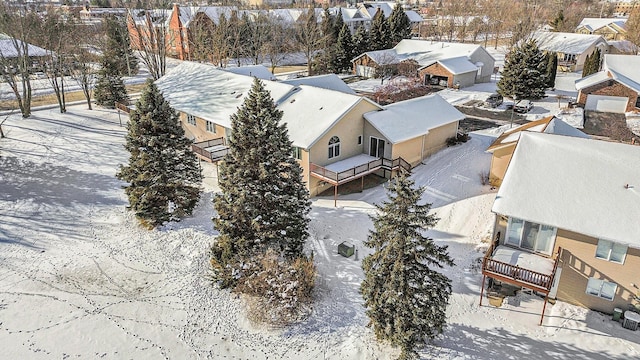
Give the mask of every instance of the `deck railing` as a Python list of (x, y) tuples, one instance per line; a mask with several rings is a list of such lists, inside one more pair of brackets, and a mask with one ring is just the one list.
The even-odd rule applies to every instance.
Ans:
[(536, 290), (547, 294), (551, 289), (561, 251), (561, 249), (558, 250), (553, 269), (551, 274), (546, 274), (527, 269), (514, 265), (491, 259), (495, 247), (491, 245), (484, 257), (483, 262), (482, 270), (484, 274), (490, 277), (495, 277), (502, 281), (512, 282), (524, 286), (532, 287)]
[(394, 170), (401, 168), (408, 171), (411, 171), (411, 166), (408, 162), (401, 158), (392, 159), (378, 158), (367, 163), (339, 172), (332, 171), (324, 167), (311, 163), (310, 166), (310, 170), (311, 174), (329, 181), (335, 184), (341, 184), (351, 180), (362, 175), (370, 173), (379, 169)]
[(192, 144), (192, 150), (197, 154), (213, 162), (217, 161), (223, 158), (228, 152), (228, 147), (223, 148), (212, 151), (206, 149), (217, 146), (225, 145), (225, 141), (223, 137), (218, 138)]

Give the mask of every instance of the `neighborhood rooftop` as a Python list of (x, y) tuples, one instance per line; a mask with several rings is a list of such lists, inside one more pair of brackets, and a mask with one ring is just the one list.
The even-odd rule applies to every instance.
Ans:
[[(364, 114), (365, 119), (377, 130), (385, 136), (390, 141), (395, 144), (427, 133), (432, 129), (446, 124), (465, 119), (465, 115), (452, 106), (438, 94), (433, 94), (404, 101), (385, 106), (383, 111), (375, 111)], [(428, 114), (433, 114), (438, 116), (428, 116)]]
[(284, 83), (296, 86), (305, 85), (332, 90), (354, 95), (357, 93), (352, 89), (341, 79), (337, 75), (333, 74), (326, 74), (322, 75), (312, 76), (286, 80), (282, 81)]
[(536, 121), (532, 121), (528, 123), (506, 131), (501, 135), (491, 144), (487, 150), (488, 152), (492, 152), (497, 149), (517, 142), (520, 136), (523, 131), (540, 132), (551, 134), (570, 136), (585, 138), (590, 138), (588, 135), (559, 119), (554, 116), (550, 116)]
[(564, 53), (569, 54), (581, 54), (591, 47), (594, 44), (600, 41), (606, 43), (603, 37), (599, 35), (581, 34), (573, 33), (553, 32), (539, 31), (532, 34), (530, 37), (536, 41), (540, 49), (544, 50)]
[(609, 72), (612, 76), (612, 78), (617, 80), (636, 91), (640, 92), (640, 56), (619, 55), (605, 54), (603, 65), (604, 70)]
[(584, 27), (590, 31), (594, 31), (608, 26), (614, 25), (620, 28), (624, 28), (627, 20), (626, 18), (584, 18), (577, 27), (577, 29)]
[(637, 164), (640, 157), (640, 147), (630, 145), (563, 136), (527, 132), (523, 132), (496, 198), (492, 211), (496, 213), (577, 232), (593, 237), (624, 243), (636, 248), (640, 248), (640, 180), (640, 168)]

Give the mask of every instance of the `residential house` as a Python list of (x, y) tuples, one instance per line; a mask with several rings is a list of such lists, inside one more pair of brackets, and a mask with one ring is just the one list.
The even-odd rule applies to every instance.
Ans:
[(248, 66), (233, 67), (229, 67), (221, 69), (223, 70), (237, 74), (249, 76), (256, 77), (263, 80), (276, 80), (276, 78), (269, 69), (262, 65), (246, 65)]
[(600, 35), (608, 41), (613, 40), (625, 40), (626, 29), (625, 26), (627, 19), (625, 18), (584, 18), (574, 32), (581, 34), (587, 34)]
[(534, 290), (548, 297), (607, 313), (613, 312), (614, 308), (625, 309), (636, 307), (639, 294), (634, 284), (638, 282), (637, 271), (640, 266), (640, 168), (637, 164), (640, 157), (640, 146), (524, 131), (521, 135), (492, 209), (495, 214), (494, 242), (487, 252), (482, 265), (483, 280), (488, 277), (500, 282)]
[(609, 46), (606, 40), (600, 35), (594, 35), (570, 33), (554, 32), (539, 31), (532, 34), (531, 38), (537, 42), (539, 49), (545, 52), (553, 52), (557, 53), (558, 59), (558, 70), (572, 72), (582, 70), (587, 56), (595, 52), (599, 48), (602, 55), (606, 54), (609, 50)]
[[(14, 73), (18, 66), (17, 62), (20, 61), (25, 54), (25, 48), (28, 55), (32, 72), (43, 71), (43, 66), (48, 56), (48, 52), (47, 50), (32, 44), (25, 43), (4, 34), (0, 33), (0, 64), (3, 68), (0, 72)], [(19, 52), (16, 47), (21, 49)]]
[(423, 40), (405, 39), (398, 43), (395, 48), (368, 52), (360, 55), (352, 60), (354, 73), (359, 76), (370, 77), (378, 76), (389, 69), (396, 71), (401, 64), (413, 66), (416, 74), (427, 84), (439, 84), (443, 86), (452, 87), (456, 86), (465, 87), (482, 82), (489, 82), (493, 73), (495, 60), (481, 45), (469, 44), (438, 42)]
[[(368, 99), (345, 91), (340, 91), (326, 79), (315, 78), (306, 82), (326, 87), (311, 86), (297, 80), (290, 83), (264, 80), (265, 88), (270, 91), (278, 109), (283, 111), (282, 123), (287, 125), (289, 135), (294, 147), (293, 154), (300, 162), (303, 169), (303, 178), (313, 196), (333, 186), (337, 192), (337, 186), (372, 173), (388, 175), (400, 168), (409, 169), (427, 156), (445, 145), (447, 137), (454, 136), (457, 130), (457, 122), (465, 117), (437, 95), (412, 100), (383, 107)], [(222, 159), (227, 149), (226, 144), (231, 132), (231, 116), (243, 102), (253, 83), (253, 77), (231, 73), (206, 64), (183, 62), (155, 82), (173, 108), (179, 112), (182, 125), (187, 136), (195, 141), (194, 149), (202, 159), (215, 162)]]
[(576, 81), (576, 88), (578, 92), (577, 102), (583, 106), (587, 110), (606, 112), (623, 113), (631, 111), (640, 111), (640, 70), (640, 56), (628, 55), (616, 55), (608, 54), (604, 56), (603, 65), (603, 70)]
[(502, 134), (488, 147), (487, 152), (492, 153), (492, 158), (489, 173), (489, 182), (492, 186), (499, 187), (501, 184), (508, 166), (510, 162), (519, 139), (522, 132), (526, 131), (531, 132), (537, 132), (585, 138), (589, 138), (589, 136), (558, 118), (554, 116), (550, 116), (539, 120), (530, 122), (524, 125), (506, 131)]

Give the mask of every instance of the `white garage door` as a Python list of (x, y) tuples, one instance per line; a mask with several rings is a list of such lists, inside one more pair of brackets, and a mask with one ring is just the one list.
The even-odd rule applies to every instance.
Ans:
[(361, 65), (357, 65), (356, 70), (356, 75), (365, 77), (370, 78), (374, 76), (375, 74), (375, 69), (372, 67), (365, 66)]
[(627, 104), (629, 99), (625, 97), (608, 96), (600, 95), (588, 95), (585, 106), (585, 110), (590, 110), (604, 112), (621, 113), (625, 113)]

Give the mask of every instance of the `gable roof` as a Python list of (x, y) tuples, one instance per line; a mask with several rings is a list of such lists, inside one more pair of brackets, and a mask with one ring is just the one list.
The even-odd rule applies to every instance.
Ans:
[(530, 122), (516, 128), (507, 130), (497, 138), (486, 150), (491, 153), (498, 149), (517, 143), (520, 137), (522, 132), (537, 132), (583, 138), (590, 138), (588, 135), (559, 119), (554, 116), (550, 116), (539, 120)]
[(634, 55), (619, 55), (605, 54), (603, 64), (603, 69), (607, 71), (611, 74), (611, 77), (615, 79), (634, 90), (640, 92), (640, 70), (640, 56)]
[(531, 38), (537, 42), (539, 49), (549, 51), (571, 54), (582, 54), (592, 46), (600, 43), (607, 44), (606, 40), (600, 35), (584, 34), (570, 33), (554, 32), (539, 31), (532, 33)]
[(275, 80), (275, 76), (263, 65), (247, 65), (249, 66), (233, 67), (224, 68), (223, 70), (237, 74), (249, 76), (256, 77), (263, 80)]
[[(2, 34), (3, 36), (0, 40), (0, 56), (6, 58), (15, 58), (22, 54), (22, 52), (18, 53), (15, 48), (14, 43), (12, 38)], [(37, 46), (27, 43), (27, 50), (30, 57), (40, 57), (47, 56), (47, 50)], [(21, 48), (24, 44), (21, 40), (16, 40)]]
[[(170, 71), (155, 83), (171, 106), (175, 109), (215, 123), (226, 128), (231, 128), (231, 117), (243, 103), (253, 83), (253, 77), (222, 70), (210, 65), (184, 61)], [(305, 85), (296, 86), (279, 82), (264, 80), (265, 88), (269, 90), (277, 108), (283, 111), (282, 124), (286, 123), (291, 141), (295, 146), (308, 149), (352, 108), (363, 100), (378, 105), (359, 96)]]
[(307, 85), (320, 88), (342, 92), (343, 93), (355, 95), (356, 93), (353, 89), (348, 86), (342, 79), (335, 74), (324, 74), (326, 75), (321, 75), (297, 78), (295, 79), (283, 80), (282, 83), (284, 83), (296, 86), (303, 85)]
[(631, 145), (563, 136), (527, 132), (523, 132), (510, 163), (492, 209), (493, 212), (563, 229), (594, 237), (627, 244), (636, 248), (640, 247), (640, 179), (640, 166), (634, 166), (640, 158), (640, 147)]
[(454, 122), (462, 120), (466, 117), (453, 106), (437, 94), (433, 94), (399, 102), (385, 106), (383, 110), (370, 112), (364, 114), (365, 119), (388, 140), (392, 143), (395, 144), (426, 134), (432, 129)]
[(441, 64), (447, 70), (454, 75), (462, 74), (470, 72), (477, 72), (478, 67), (469, 61), (467, 57), (458, 57), (454, 58), (440, 60), (436, 61)]
[(579, 29), (583, 27), (592, 32), (604, 27), (608, 27), (615, 32), (619, 32), (619, 29), (624, 29), (627, 19), (625, 18), (584, 18), (576, 28)]
[(598, 84), (611, 79), (605, 71), (597, 72), (575, 81), (575, 86), (577, 90), (581, 90), (588, 87)]

